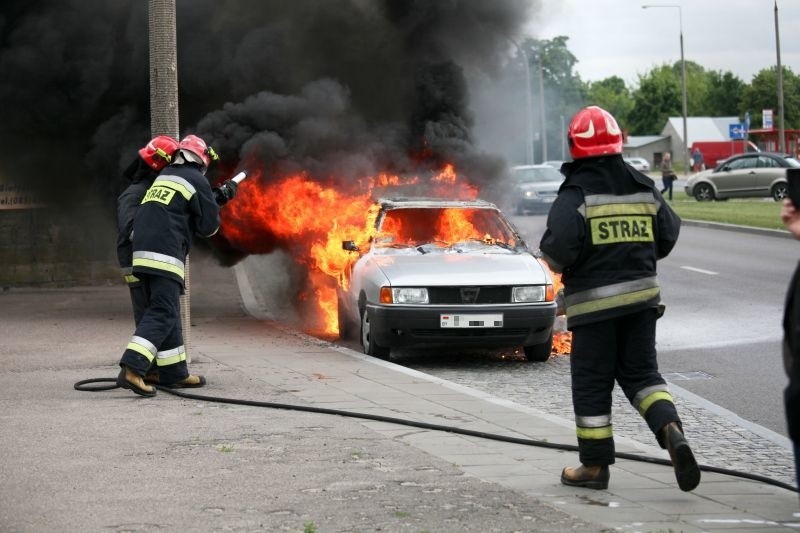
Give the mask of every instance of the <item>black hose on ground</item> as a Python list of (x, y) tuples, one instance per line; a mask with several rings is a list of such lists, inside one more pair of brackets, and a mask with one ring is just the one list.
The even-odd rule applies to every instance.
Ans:
[[(554, 443), (538, 440), (508, 436), (450, 426), (421, 422), (393, 417), (318, 407), (248, 400), (201, 395), (185, 392), (181, 390), (154, 385), (159, 390), (182, 398), (219, 403), (309, 412), (342, 416), (390, 423), (431, 430), (440, 431), (524, 445), (567, 451), (578, 451), (578, 447), (574, 445)], [(798, 492), (798, 488), (783, 482), (759, 475), (705, 465), (699, 465), (700, 471), (722, 474), (747, 479), (782, 488), (794, 492)], [(76, 382), (73, 387), (79, 391), (97, 392), (118, 388), (115, 378), (94, 378)], [(672, 467), (671, 461), (663, 459), (616, 451), (615, 457), (622, 459), (662, 465)], [(110, 385), (86, 386), (93, 383), (110, 383)]]

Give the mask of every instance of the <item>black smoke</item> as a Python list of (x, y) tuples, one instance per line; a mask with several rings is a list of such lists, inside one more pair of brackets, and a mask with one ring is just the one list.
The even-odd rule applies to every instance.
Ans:
[[(422, 162), (451, 161), (475, 183), (489, 186), (503, 168), (503, 161), (477, 150), (473, 141), (473, 121), (465, 72), (491, 69), (508, 55), (509, 39), (520, 35), (534, 4), (527, 0), (177, 0), (178, 75), (181, 134), (199, 133), (222, 153), (226, 171), (253, 160), (275, 173), (302, 169), (312, 175), (346, 181), (379, 170), (413, 172)], [(7, 178), (32, 184), (65, 207), (89, 200), (112, 204), (120, 185), (120, 175), (149, 137), (148, 2), (93, 0), (4, 0), (0, 9), (0, 100), (2, 104), (0, 173)]]

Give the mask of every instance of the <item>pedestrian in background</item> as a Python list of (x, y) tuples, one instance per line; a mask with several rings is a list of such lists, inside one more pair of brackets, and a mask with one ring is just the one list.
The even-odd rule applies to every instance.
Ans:
[[(189, 374), (187, 366), (180, 319), (180, 296), (184, 290), (184, 267), (195, 233), (203, 237), (210, 237), (218, 231), (220, 223), (218, 202), (205, 174), (210, 162), (218, 157), (200, 137), (189, 135), (180, 141), (173, 163), (163, 169), (146, 193), (134, 216), (132, 266), (134, 275), (142, 281), (147, 304), (135, 331), (122, 356), (117, 384), (142, 396), (154, 396), (157, 390), (143, 379), (152, 363), (156, 364), (159, 385), (169, 387), (202, 387), (207, 383), (203, 376)], [(228, 200), (235, 194), (236, 184), (230, 180)]]
[(562, 275), (568, 329), (572, 332), (571, 371), (572, 395), (581, 466), (564, 468), (560, 480), (565, 485), (606, 490), (610, 479), (609, 466), (616, 461), (612, 424), (612, 394), (616, 380), (628, 399), (645, 420), (660, 446), (669, 452), (679, 487), (684, 491), (693, 490), (700, 482), (700, 470), (683, 433), (683, 427), (667, 385), (658, 370), (656, 347), (656, 321), (663, 313), (655, 263), (669, 254), (678, 239), (681, 220), (663, 199), (650, 178), (624, 163), (622, 156), (622, 133), (613, 115), (598, 107), (592, 106), (579, 110), (568, 127), (568, 142), (573, 161), (561, 167), (566, 177), (550, 210), (540, 248), (551, 269)]
[(660, 168), (662, 175), (662, 183), (663, 187), (660, 191), (662, 195), (668, 192), (668, 199), (673, 200), (673, 184), (676, 179), (676, 176), (673, 170), (672, 165), (671, 156), (669, 152), (666, 152), (663, 156)]
[(698, 147), (696, 147), (692, 154), (693, 168), (694, 172), (699, 172), (703, 170), (704, 162), (704, 158)]
[[(794, 449), (796, 472), (796, 483), (800, 483), (800, 263), (798, 263), (788, 288), (784, 309), (783, 324), (783, 335), (782, 351), (784, 367), (789, 380), (784, 392), (784, 397), (788, 434), (793, 443)], [(790, 199), (785, 199), (781, 211), (781, 220), (795, 239), (800, 239), (800, 212)]]

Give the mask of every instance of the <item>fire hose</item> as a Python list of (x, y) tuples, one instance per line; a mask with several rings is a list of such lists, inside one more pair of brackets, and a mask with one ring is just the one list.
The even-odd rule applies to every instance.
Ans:
[[(430, 430), (440, 431), (510, 443), (567, 451), (579, 451), (576, 445), (553, 443), (546, 441), (516, 437), (466, 429), (454, 426), (436, 424), (380, 415), (302, 405), (267, 402), (193, 394), (155, 384), (157, 389), (182, 398), (210, 402), (306, 412), (341, 416), (389, 423)], [(751, 480), (778, 487), (794, 492), (798, 492), (798, 488), (786, 483), (760, 475), (705, 465), (698, 465), (701, 471), (721, 474)], [(96, 392), (118, 388), (115, 378), (94, 378), (79, 381), (74, 384), (74, 389), (80, 391)], [(672, 467), (672, 461), (623, 452), (615, 452), (616, 458), (662, 465)], [(109, 381), (112, 385), (86, 386), (93, 383), (103, 383)]]

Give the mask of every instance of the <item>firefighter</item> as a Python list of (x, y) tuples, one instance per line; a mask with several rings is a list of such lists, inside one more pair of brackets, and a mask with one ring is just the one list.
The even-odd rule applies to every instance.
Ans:
[(118, 226), (117, 249), (117, 255), (123, 277), (129, 289), (132, 305), (135, 324), (138, 324), (146, 306), (146, 299), (140, 280), (132, 273), (132, 246), (131, 237), (134, 215), (145, 194), (158, 174), (166, 165), (170, 163), (179, 145), (178, 141), (169, 136), (161, 135), (153, 138), (143, 147), (138, 151), (138, 155), (122, 175), (131, 183), (120, 195), (117, 200), (117, 222)]
[(553, 270), (562, 274), (568, 328), (573, 334), (571, 360), (572, 396), (581, 466), (564, 468), (560, 480), (565, 485), (606, 490), (610, 478), (609, 465), (616, 461), (611, 419), (612, 393), (616, 380), (628, 399), (644, 418), (660, 446), (668, 450), (680, 490), (691, 491), (700, 483), (700, 470), (683, 433), (682, 424), (667, 386), (658, 369), (655, 345), (656, 320), (663, 314), (656, 274), (656, 262), (669, 254), (678, 239), (680, 220), (663, 198), (652, 180), (624, 163), (621, 155), (623, 143), (622, 134), (614, 117), (603, 109), (592, 105), (579, 111), (572, 119), (568, 131), (568, 142), (573, 161), (562, 166), (566, 178), (551, 209), (540, 245), (543, 256)]
[(159, 384), (168, 387), (201, 387), (207, 383), (203, 376), (188, 374), (180, 320), (180, 296), (184, 290), (184, 265), (195, 233), (203, 237), (210, 237), (218, 231), (220, 225), (218, 196), (223, 203), (235, 196), (236, 184), (230, 180), (215, 192), (204, 175), (211, 161), (218, 158), (200, 137), (189, 135), (180, 141), (172, 164), (164, 168), (147, 191), (134, 215), (132, 246), (132, 273), (141, 280), (147, 303), (136, 329), (120, 360), (121, 369), (117, 381), (118, 385), (142, 396), (155, 396), (156, 388), (142, 379), (153, 362), (157, 367)]

